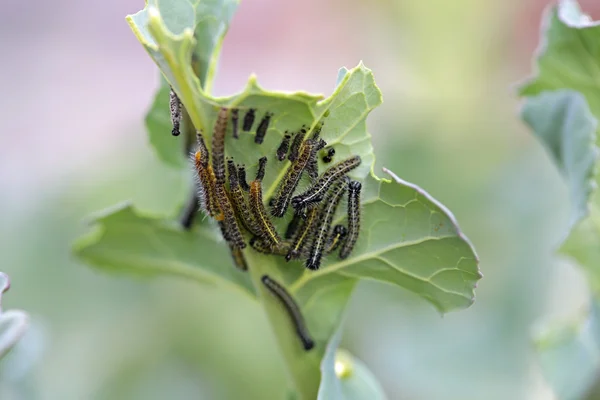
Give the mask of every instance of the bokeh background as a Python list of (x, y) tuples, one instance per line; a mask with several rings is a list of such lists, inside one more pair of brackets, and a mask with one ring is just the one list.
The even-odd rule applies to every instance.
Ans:
[[(390, 399), (411, 400), (525, 399), (548, 400), (555, 398), (541, 376), (530, 337), (540, 322), (568, 317), (584, 306), (587, 288), (579, 270), (552, 255), (567, 226), (568, 201), (564, 184), (545, 152), (519, 120), (514, 84), (529, 74), (543, 9), (549, 2), (541, 0), (447, 0), (307, 1), (246, 0), (241, 3), (224, 44), (215, 90), (220, 96), (238, 91), (253, 71), (267, 89), (304, 90), (328, 94), (333, 90), (339, 66), (354, 67), (360, 59), (373, 70), (386, 102), (368, 117), (379, 166), (386, 166), (402, 177), (423, 187), (452, 210), (479, 253), (483, 275), (473, 307), (441, 318), (434, 309), (407, 291), (378, 284), (360, 283), (351, 303), (342, 345), (364, 361), (382, 383)], [(123, 17), (144, 7), (142, 0), (24, 2), (7, 0), (0, 14), (0, 269), (11, 276), (13, 286), (5, 298), (5, 307), (28, 310), (33, 326), (21, 344), (0, 365), (0, 399), (280, 399), (287, 387), (283, 367), (262, 311), (236, 295), (173, 280), (140, 281), (104, 275), (80, 264), (69, 254), (72, 241), (87, 230), (84, 220), (90, 213), (129, 198), (147, 214), (171, 211), (188, 182), (178, 172), (161, 165), (147, 142), (142, 121), (158, 82), (158, 71), (127, 26)], [(600, 17), (600, 4), (592, 0), (581, 0), (582, 8), (596, 18)]]

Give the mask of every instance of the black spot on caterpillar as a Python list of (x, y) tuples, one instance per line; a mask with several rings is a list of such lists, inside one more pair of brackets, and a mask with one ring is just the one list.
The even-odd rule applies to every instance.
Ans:
[(238, 139), (239, 137), (238, 127), (239, 117), (239, 110), (236, 108), (231, 110), (232, 130), (232, 135), (234, 139)]
[(244, 117), (243, 124), (243, 130), (247, 132), (251, 130), (254, 122), (256, 109), (250, 108), (247, 112)]
[(316, 230), (314, 235), (310, 252), (305, 264), (306, 268), (313, 270), (319, 269), (322, 257), (325, 251), (332, 221), (336, 210), (342, 196), (346, 190), (349, 178), (345, 177), (342, 179), (338, 180), (329, 193), (320, 212)]
[(213, 169), (217, 183), (222, 185), (225, 181), (225, 154), (224, 150), (226, 127), (227, 129), (228, 112), (228, 108), (220, 108), (214, 127), (212, 142), (212, 163)]
[(233, 160), (228, 160), (227, 165), (229, 180), (229, 189), (230, 199), (236, 214), (243, 227), (248, 231), (256, 235), (259, 233), (256, 223), (250, 210), (242, 188), (240, 187), (236, 167)]
[(289, 145), (291, 137), (286, 130), (286, 133), (283, 138), (281, 143), (278, 148), (276, 152), (277, 158), (279, 161), (283, 161), (286, 157), (289, 149)]
[(266, 134), (270, 123), (270, 120), (273, 114), (268, 112), (266, 112), (258, 127), (256, 131), (255, 139), (255, 143), (260, 144), (262, 144), (264, 140)]
[(328, 149), (326, 155), (323, 156), (322, 159), (324, 163), (328, 163), (332, 161), (333, 157), (335, 154), (335, 150), (333, 147)]
[(344, 176), (350, 171), (360, 165), (361, 161), (360, 156), (354, 156), (334, 165), (325, 171), (318, 179), (316, 183), (303, 193), (294, 197), (292, 200), (292, 206), (297, 210), (302, 209), (312, 204), (319, 203), (323, 198), (330, 186), (337, 180)]
[(316, 207), (310, 209), (304, 222), (302, 226), (295, 237), (289, 251), (286, 255), (286, 261), (300, 257), (304, 251), (306, 247), (310, 242), (312, 237), (315, 230), (316, 224), (318, 223), (319, 211), (320, 210)]
[(180, 100), (175, 92), (171, 86), (170, 93), (170, 115), (173, 127), (172, 130), (172, 136), (179, 136), (180, 132), (180, 126), (182, 118), (182, 105)]
[(242, 166), (238, 166), (238, 173), (239, 183), (242, 188), (245, 192), (248, 192), (250, 188), (247, 182), (245, 166), (241, 165)]
[(274, 204), (271, 208), (271, 215), (278, 217), (283, 217), (288, 207), (293, 194), (300, 180), (302, 174), (315, 150), (314, 142), (307, 140), (302, 144), (298, 158), (292, 162), (278, 188), (274, 198)]
[(331, 234), (328, 240), (325, 253), (329, 254), (335, 251), (344, 240), (347, 234), (347, 228), (342, 225), (335, 225)]
[(258, 236), (267, 244), (271, 246), (277, 246), (281, 241), (281, 239), (265, 210), (262, 195), (262, 180), (264, 176), (267, 157), (262, 157), (259, 161), (259, 167), (257, 173), (256, 179), (250, 183), (249, 202), (250, 209), (256, 222)]
[(362, 185), (357, 181), (351, 181), (349, 185), (348, 200), (348, 235), (342, 246), (339, 256), (342, 260), (348, 257), (352, 251), (358, 238), (360, 229), (360, 197)]
[(291, 320), (297, 334), (302, 344), (303, 348), (307, 351), (311, 350), (315, 344), (308, 330), (303, 316), (299, 307), (295, 301), (285, 288), (267, 275), (262, 275), (261, 280), (264, 285), (280, 302), (286, 310)]

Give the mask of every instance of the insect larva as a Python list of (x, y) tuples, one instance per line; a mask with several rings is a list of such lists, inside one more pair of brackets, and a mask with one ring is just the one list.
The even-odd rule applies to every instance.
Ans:
[(268, 112), (266, 112), (258, 127), (257, 128), (255, 138), (255, 143), (260, 144), (262, 144), (264, 140), (266, 134), (270, 123), (270, 120), (273, 114)]
[(298, 258), (302, 254), (304, 249), (309, 242), (315, 226), (318, 221), (319, 211), (320, 210), (316, 207), (310, 209), (304, 222), (293, 242), (289, 251), (286, 255), (286, 261)]
[(226, 108), (220, 108), (214, 127), (212, 142), (212, 165), (216, 180), (218, 184), (223, 184), (225, 181), (225, 154), (224, 150), (226, 127), (227, 129), (228, 109)]
[(180, 132), (180, 126), (182, 118), (182, 105), (177, 95), (171, 86), (170, 93), (170, 115), (173, 127), (172, 130), (172, 136), (179, 136)]
[(348, 257), (352, 251), (358, 238), (360, 229), (360, 195), (362, 186), (360, 182), (356, 181), (351, 181), (349, 185), (348, 200), (348, 233), (347, 238), (343, 244), (339, 254), (340, 259), (344, 259)]
[(320, 134), (324, 124), (325, 123), (321, 122), (314, 127), (310, 138), (313, 140), (318, 141), (320, 138)]
[(229, 180), (229, 189), (230, 199), (237, 216), (239, 220), (246, 229), (253, 234), (257, 235), (259, 232), (252, 214), (250, 211), (248, 204), (238, 180), (237, 170), (233, 160), (228, 160), (227, 165)]
[(230, 244), (229, 243), (229, 247), (234, 264), (237, 268), (243, 271), (247, 271), (248, 270), (248, 266), (245, 258), (243, 253), (241, 249), (237, 247)]
[(199, 202), (200, 200), (197, 193), (193, 192), (185, 206), (180, 219), (180, 223), (183, 229), (187, 230), (191, 229), (197, 214), (199, 206)]
[(243, 165), (242, 165), (238, 167), (238, 176), (240, 185), (245, 192), (248, 192), (250, 188), (247, 182), (245, 166)]
[(292, 143), (288, 157), (288, 161), (289, 160), (293, 162), (298, 158), (300, 152), (300, 148), (303, 142), (304, 138), (304, 135), (301, 130), (300, 132), (295, 133)]
[(263, 156), (259, 161), (259, 166), (256, 179), (250, 183), (249, 201), (250, 209), (256, 222), (256, 226), (258, 231), (258, 236), (267, 244), (274, 246), (278, 245), (281, 241), (281, 239), (265, 210), (262, 195), (262, 181), (264, 174), (267, 158)]
[(229, 243), (239, 248), (245, 248), (246, 245), (239, 227), (234, 209), (225, 189), (225, 185), (217, 183), (215, 192), (223, 217), (224, 228), (227, 232), (229, 239)]
[(353, 169), (359, 166), (361, 162), (360, 156), (354, 156), (334, 165), (325, 171), (319, 178), (316, 183), (303, 193), (294, 197), (292, 200), (292, 206), (297, 210), (307, 207), (308, 205), (320, 202), (331, 185), (334, 182), (346, 174)]
[(286, 231), (284, 237), (286, 239), (290, 239), (295, 236), (296, 233), (300, 225), (303, 220), (302, 215), (298, 214), (299, 213), (294, 213), (294, 215), (292, 219), (289, 223), (286, 229)]
[(305, 321), (300, 309), (296, 302), (284, 287), (267, 275), (262, 275), (261, 280), (264, 285), (271, 293), (273, 295), (278, 298), (280, 302), (286, 310), (291, 320), (297, 334), (305, 350), (308, 351), (314, 347), (315, 343), (307, 329)]
[(252, 108), (247, 111), (247, 112), (244, 117), (243, 124), (243, 130), (247, 132), (251, 130), (254, 122), (256, 109)]
[(327, 241), (332, 221), (339, 202), (347, 187), (349, 178), (345, 177), (338, 181), (327, 197), (323, 207), (320, 213), (310, 252), (305, 264), (306, 268), (313, 270), (319, 269), (323, 254), (326, 249)]
[(254, 237), (250, 240), (250, 244), (253, 249), (261, 253), (268, 254), (278, 255), (283, 256), (287, 254), (289, 250), (290, 246), (290, 242), (286, 241), (281, 241), (278, 245), (274, 246), (267, 244), (258, 237)]
[(239, 110), (236, 108), (231, 110), (232, 130), (232, 135), (234, 139), (238, 139), (239, 137), (238, 127), (239, 115)]
[(276, 152), (277, 158), (279, 161), (283, 161), (286, 157), (289, 149), (289, 145), (291, 137), (290, 135), (286, 133), (283, 138), (281, 143), (278, 148)]
[(329, 148), (327, 151), (326, 155), (323, 156), (322, 159), (324, 163), (328, 163), (332, 161), (333, 157), (335, 154), (335, 149), (333, 148)]
[[(316, 155), (318, 151), (325, 147), (327, 143), (322, 139), (318, 139), (315, 151), (312, 155), (306, 167), (306, 171), (312, 183), (318, 178), (318, 164)], [(309, 140), (315, 141), (312, 139)]]
[(325, 253), (328, 254), (334, 252), (344, 240), (347, 234), (347, 228), (342, 225), (335, 225), (331, 234), (328, 240)]
[(290, 166), (287, 170), (285, 175), (279, 186), (274, 198), (274, 205), (271, 209), (271, 214), (276, 217), (283, 217), (288, 207), (294, 192), (300, 180), (302, 174), (315, 150), (314, 142), (308, 140), (303, 143), (298, 157)]
[(257, 170), (255, 180), (258, 181), (262, 182), (264, 178), (266, 170), (267, 159), (266, 155), (265, 157), (261, 157), (259, 160), (259, 164)]
[(199, 182), (200, 191), (199, 196), (208, 215), (218, 220), (222, 220), (223, 218), (221, 210), (216, 197), (216, 184), (213, 172), (211, 167), (208, 163), (208, 152), (205, 146), (201, 135), (198, 136), (198, 149), (194, 156), (194, 162)]

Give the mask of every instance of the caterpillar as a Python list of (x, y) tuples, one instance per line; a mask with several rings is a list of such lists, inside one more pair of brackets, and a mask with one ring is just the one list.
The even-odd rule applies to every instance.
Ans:
[(198, 209), (198, 204), (200, 200), (197, 193), (193, 192), (191, 196), (185, 206), (180, 219), (180, 223), (183, 229), (190, 230), (195, 220)]
[(316, 270), (320, 268), (321, 259), (326, 248), (327, 241), (332, 221), (336, 210), (342, 196), (346, 190), (349, 178), (345, 177), (342, 179), (337, 181), (336, 185), (332, 188), (327, 197), (323, 207), (320, 213), (310, 252), (305, 264), (306, 268), (312, 270)]
[(225, 181), (225, 153), (224, 149), (226, 128), (227, 128), (228, 110), (227, 108), (220, 108), (214, 127), (212, 142), (212, 165), (217, 184), (223, 184)]
[(303, 253), (304, 249), (310, 241), (315, 226), (318, 220), (319, 213), (319, 209), (316, 207), (310, 209), (304, 222), (300, 230), (296, 236), (291, 246), (289, 251), (286, 255), (285, 260), (289, 261), (297, 258)]
[(239, 183), (244, 191), (247, 192), (251, 189), (247, 182), (245, 166), (243, 165), (242, 165), (238, 167), (238, 175)]
[(248, 266), (245, 258), (241, 249), (230, 244), (229, 243), (229, 247), (234, 264), (237, 268), (243, 271), (247, 271), (248, 270)]
[(260, 278), (263, 284), (271, 294), (278, 298), (278, 299), (285, 309), (288, 314), (305, 351), (311, 350), (315, 344), (306, 326), (304, 318), (298, 305), (293, 298), (282, 285), (271, 278), (267, 275), (264, 275)]
[(283, 138), (281, 143), (278, 148), (276, 152), (277, 158), (279, 161), (283, 161), (286, 157), (289, 149), (289, 144), (291, 137), (286, 130), (286, 133)]
[(239, 109), (235, 108), (231, 110), (232, 130), (232, 135), (234, 139), (238, 139), (239, 137), (238, 127), (239, 117)]
[(296, 161), (298, 157), (300, 152), (300, 148), (303, 142), (304, 138), (304, 134), (306, 130), (303, 125), (303, 127), (300, 131), (295, 134), (292, 142), (288, 156), (288, 160), (292, 162)]
[(208, 162), (209, 154), (202, 136), (198, 130), (197, 135), (198, 148), (194, 156), (194, 162), (199, 182), (200, 191), (199, 196), (205, 209), (207, 214), (217, 220), (223, 220), (223, 215), (216, 197), (216, 180), (212, 169)]
[(243, 130), (247, 132), (251, 130), (254, 122), (256, 109), (250, 108), (247, 112), (244, 117), (243, 124)]
[(303, 209), (310, 205), (321, 201), (332, 183), (344, 176), (350, 171), (360, 165), (361, 161), (360, 156), (354, 156), (343, 161), (327, 169), (318, 179), (316, 183), (303, 193), (294, 197), (292, 200), (292, 206), (297, 210)]
[(256, 177), (250, 184), (249, 201), (250, 209), (255, 219), (260, 238), (266, 243), (272, 246), (278, 245), (281, 241), (281, 239), (273, 224), (268, 216), (264, 207), (262, 195), (262, 180), (264, 176), (267, 161), (267, 157), (262, 157), (259, 161), (259, 166)]
[(339, 254), (340, 259), (344, 259), (348, 257), (352, 251), (358, 238), (360, 229), (360, 197), (362, 185), (359, 181), (351, 181), (349, 185), (348, 196), (348, 234), (346, 239), (343, 244)]
[(222, 212), (223, 219), (222, 220), (223, 224), (224, 236), (230, 245), (234, 246), (241, 249), (245, 248), (246, 244), (239, 227), (234, 209), (225, 189), (224, 183), (217, 183), (215, 192), (218, 203)]
[(266, 111), (265, 115), (259, 124), (256, 131), (255, 139), (255, 143), (260, 144), (262, 144), (266, 135), (270, 122), (270, 120), (273, 114)]
[(314, 142), (307, 140), (302, 144), (299, 156), (290, 166), (287, 170), (285, 175), (279, 186), (278, 190), (274, 198), (274, 204), (271, 208), (271, 215), (278, 217), (283, 217), (289, 205), (294, 192), (300, 180), (302, 174), (315, 150), (315, 146)]
[(175, 92), (171, 86), (170, 91), (170, 115), (173, 127), (172, 130), (172, 136), (180, 136), (180, 126), (182, 118), (182, 105), (180, 100)]
[[(317, 143), (315, 151), (312, 155), (306, 167), (306, 171), (312, 183), (314, 183), (318, 177), (318, 171), (317, 152), (324, 148), (327, 144), (323, 139), (319, 139), (315, 141)], [(314, 138), (310, 140), (315, 140)]]
[(252, 214), (250, 210), (242, 189), (239, 184), (236, 166), (231, 159), (227, 161), (227, 167), (229, 179), (229, 188), (230, 198), (237, 216), (244, 228), (253, 234), (257, 235), (259, 232)]

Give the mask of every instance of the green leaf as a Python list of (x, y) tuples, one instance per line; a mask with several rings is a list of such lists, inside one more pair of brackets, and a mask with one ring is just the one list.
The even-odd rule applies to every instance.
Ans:
[[(19, 340), (26, 333), (29, 318), (27, 314), (22, 311), (16, 310), (10, 310), (3, 313), (1, 307), (0, 308), (0, 359), (10, 351)], [(0, 271), (0, 306), (2, 301), (2, 294), (6, 292), (10, 287), (10, 282), (8, 276)]]
[(386, 397), (382, 387), (365, 365), (359, 360), (346, 351), (339, 349), (339, 345), (342, 329), (338, 329), (328, 345), (326, 352), (321, 363), (321, 374), (322, 378), (318, 394), (318, 400), (361, 400), (365, 399), (374, 400), (385, 400)]
[[(586, 270), (589, 283), (597, 296), (600, 292), (600, 196), (596, 190), (600, 182), (596, 173), (598, 166), (598, 150), (596, 145), (600, 142), (598, 123), (600, 116), (600, 25), (583, 14), (576, 1), (561, 1), (557, 7), (552, 7), (545, 16), (543, 33), (537, 61), (537, 74), (520, 87), (520, 95), (528, 97), (521, 115), (549, 151), (568, 184), (572, 205), (570, 232), (562, 244), (561, 252), (574, 259)], [(582, 321), (555, 330), (538, 340), (538, 349), (544, 374), (555, 390), (560, 399), (580, 399), (589, 390), (600, 371), (600, 327), (598, 323), (598, 304), (594, 299), (590, 314)]]
[(544, 92), (537, 96), (528, 98), (522, 110), (522, 118), (530, 126), (534, 133), (550, 153), (569, 186), (573, 205), (572, 218), (572, 226), (576, 223), (587, 216), (589, 212), (589, 199), (596, 186), (594, 179), (595, 171), (595, 164), (598, 158), (598, 150), (595, 145), (597, 121), (592, 114), (583, 95), (571, 90), (559, 90), (550, 92)]
[(162, 17), (166, 28), (174, 35), (192, 35), (195, 39), (195, 46), (190, 50), (189, 59), (193, 63), (188, 63), (193, 69), (203, 88), (209, 92), (221, 47), (222, 41), (227, 31), (231, 20), (239, 2), (238, 0), (207, 0), (192, 2), (188, 0), (147, 0), (145, 8), (134, 15), (127, 16), (127, 21), (139, 40), (164, 73), (167, 65), (175, 61), (169, 58), (175, 55), (167, 49), (159, 49), (157, 42), (148, 29), (148, 23), (150, 19), (149, 10), (153, 7)]
[(598, 120), (600, 116), (600, 97), (598, 93), (600, 78), (600, 25), (596, 22), (592, 23), (589, 17), (581, 12), (576, 1), (563, 1), (556, 7), (550, 8), (545, 17), (543, 23), (542, 42), (538, 50), (537, 66), (538, 72), (520, 87), (519, 92), (521, 96), (535, 96), (544, 91), (563, 89), (572, 89), (584, 95), (592, 112)]
[(593, 385), (600, 371), (600, 310), (597, 300), (593, 300), (588, 314), (582, 314), (579, 320), (566, 324), (549, 328), (537, 337), (536, 344), (544, 376), (551, 385), (560, 400), (578, 400), (583, 398)]
[(183, 230), (176, 222), (142, 216), (128, 204), (123, 204), (94, 218), (95, 231), (78, 240), (74, 247), (75, 254), (88, 264), (108, 272), (127, 274), (142, 277), (171, 276), (198, 282), (202, 284), (224, 286), (240, 291), (253, 297), (254, 289), (246, 274), (234, 268), (227, 248), (215, 231), (205, 224), (188, 231)]
[(549, 150), (568, 184), (572, 201), (571, 231), (560, 251), (577, 260), (588, 273), (595, 291), (600, 289), (599, 251), (600, 235), (600, 197), (596, 190), (600, 182), (596, 172), (598, 168), (598, 150), (597, 145), (600, 141), (598, 122), (600, 118), (600, 25), (583, 14), (575, 1), (563, 1), (556, 7), (552, 7), (545, 16), (542, 42), (537, 61), (538, 73), (521, 86), (520, 94), (527, 97), (522, 116)]

